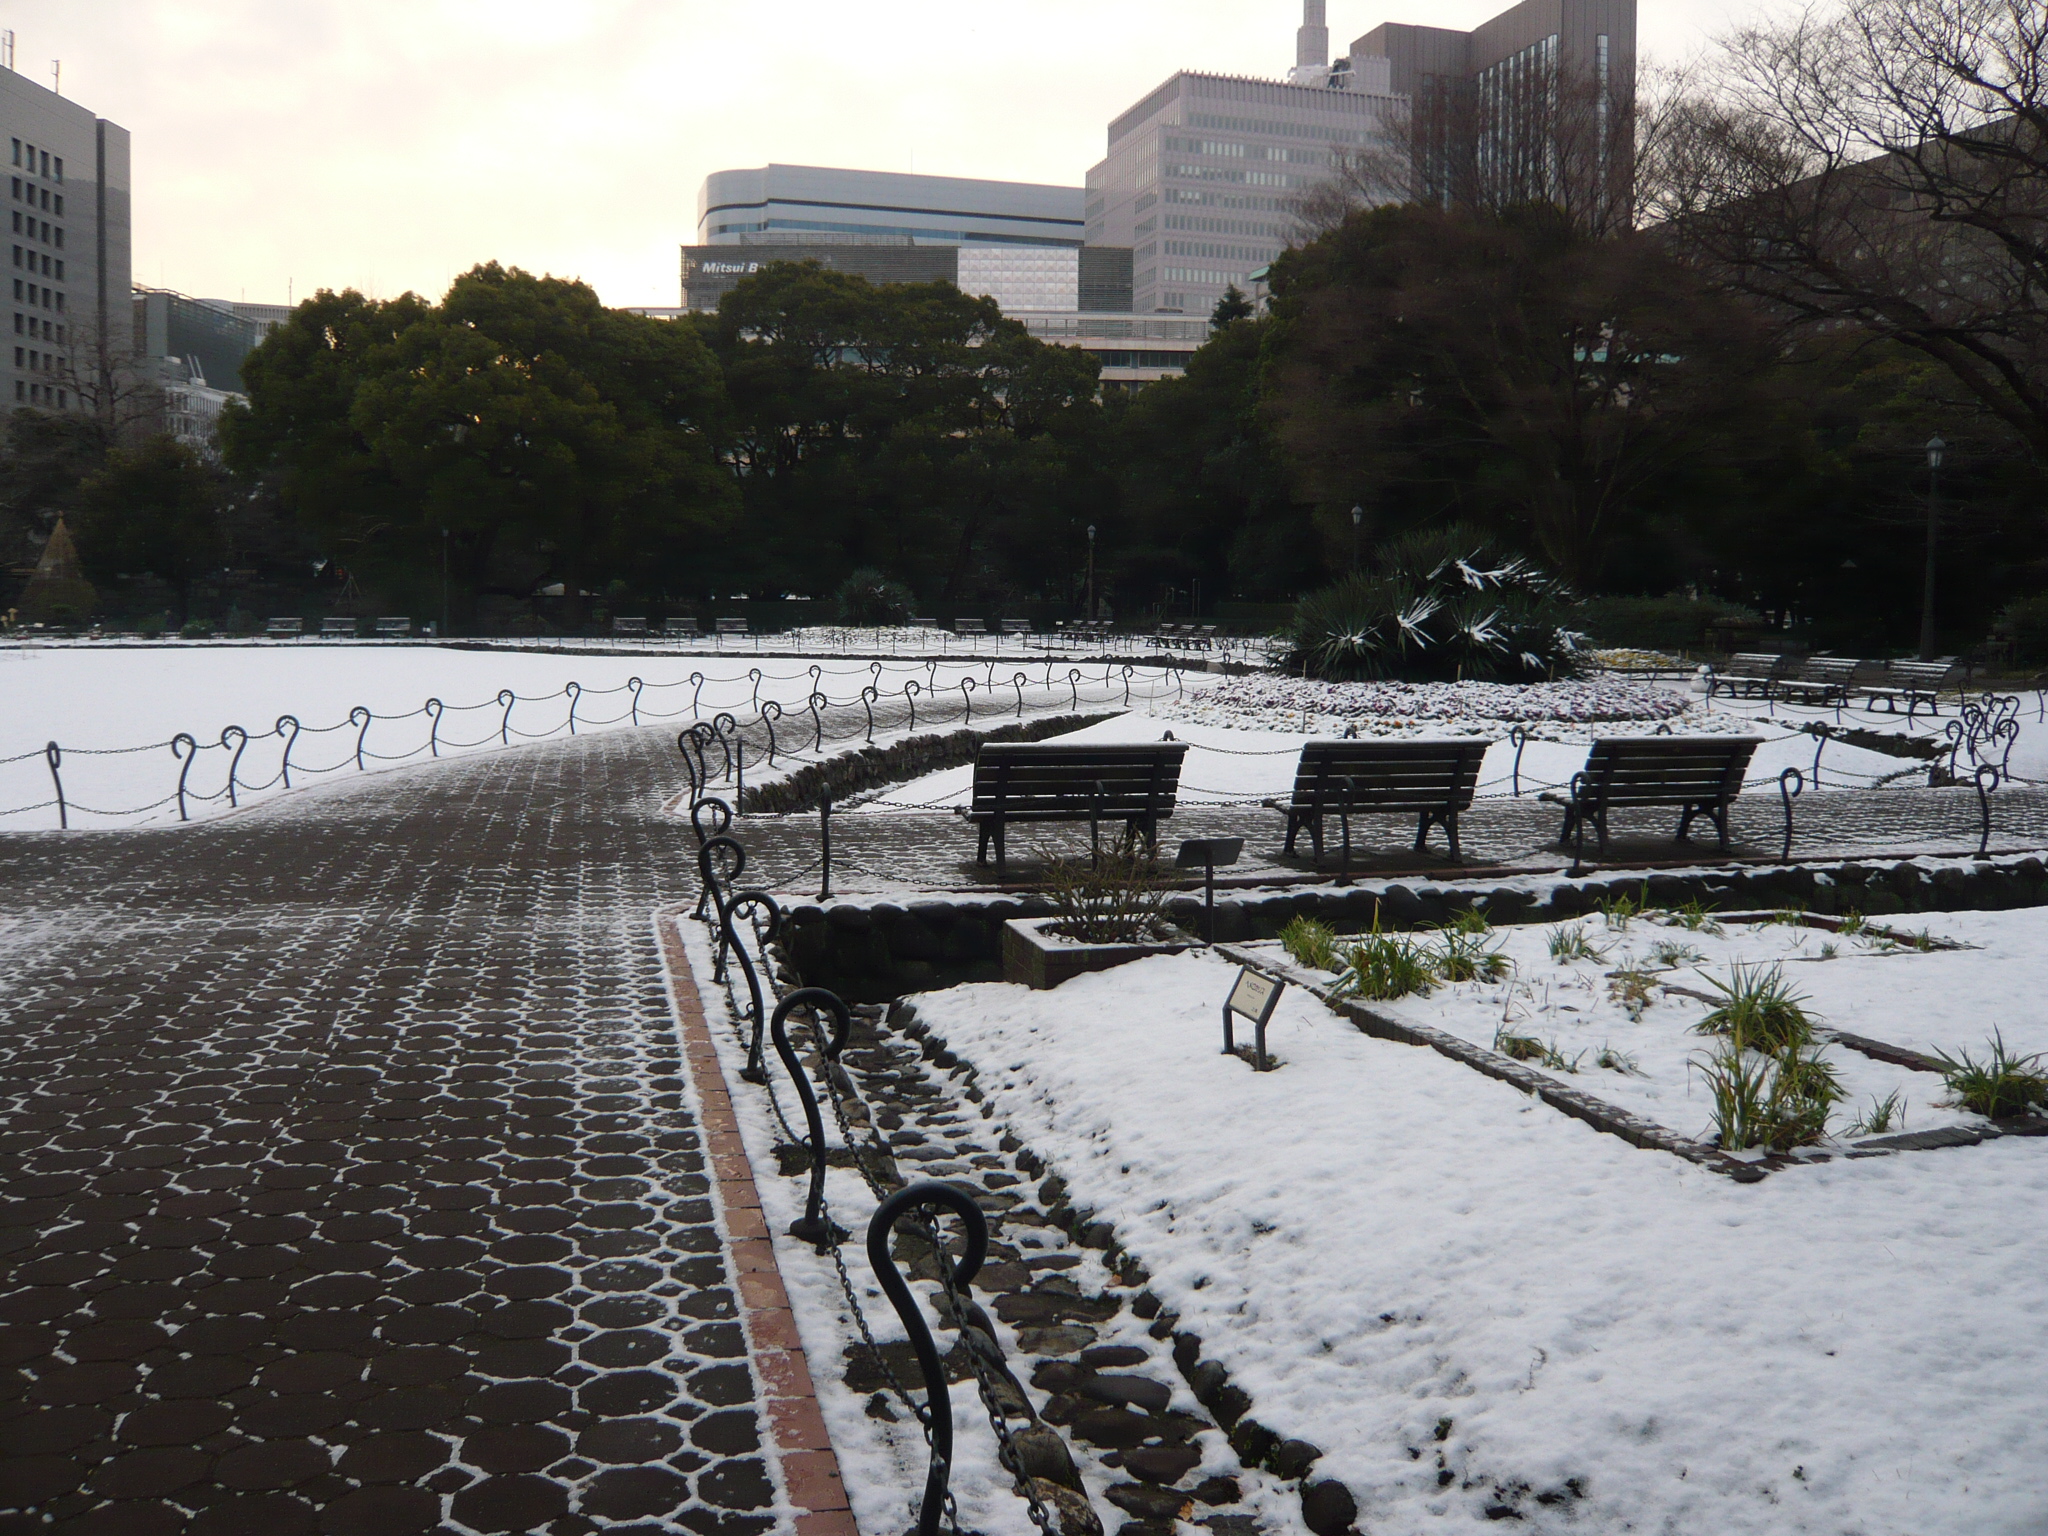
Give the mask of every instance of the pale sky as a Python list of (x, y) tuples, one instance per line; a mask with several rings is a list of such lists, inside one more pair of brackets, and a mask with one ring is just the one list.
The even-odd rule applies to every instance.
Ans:
[[(1179, 68), (1277, 77), (1292, 61), (1299, 0), (1015, 0), (1000, 9), (925, 1), (754, 0), (0, 0), (0, 26), (17, 34), (16, 69), (47, 85), (60, 58), (62, 94), (131, 130), (134, 146), (135, 280), (205, 297), (281, 302), (326, 287), (439, 295), (453, 275), (486, 258), (588, 281), (610, 305), (677, 305), (679, 245), (693, 239), (697, 189), (708, 171), (780, 162), (1076, 184), (1102, 153), (1107, 122)], [(1672, 62), (1754, 11), (1755, 0), (1641, 0), (1643, 51)], [(1333, 52), (1385, 19), (1469, 28), (1508, 0), (1327, 0)]]

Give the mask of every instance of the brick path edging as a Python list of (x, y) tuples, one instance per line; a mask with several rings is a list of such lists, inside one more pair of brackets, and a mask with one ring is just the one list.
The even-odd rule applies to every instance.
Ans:
[(727, 1236), (736, 1283), (737, 1306), (788, 1499), (795, 1510), (796, 1536), (860, 1536), (819, 1404), (731, 1104), (730, 1096), (676, 923), (682, 909), (658, 913), (654, 922), (682, 1047), (683, 1068), (699, 1102), (699, 1123), (714, 1202)]

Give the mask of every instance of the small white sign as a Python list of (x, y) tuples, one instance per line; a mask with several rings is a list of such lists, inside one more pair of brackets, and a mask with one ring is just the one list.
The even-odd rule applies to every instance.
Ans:
[(1246, 968), (1241, 968), (1239, 977), (1229, 996), (1227, 1005), (1231, 1011), (1254, 1020), (1262, 1020), (1268, 1017), (1283, 983)]

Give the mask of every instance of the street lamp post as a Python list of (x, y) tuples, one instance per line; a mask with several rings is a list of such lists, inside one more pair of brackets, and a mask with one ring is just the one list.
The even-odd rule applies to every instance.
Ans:
[(448, 637), (450, 627), (449, 584), (449, 548), (450, 530), (444, 526), (443, 531), (442, 588), (442, 609), (440, 635), (444, 639)]
[(1086, 608), (1088, 620), (1092, 623), (1096, 616), (1095, 591), (1095, 543), (1097, 530), (1095, 525), (1091, 524), (1086, 528), (1088, 543), (1086, 585)]
[(1354, 505), (1350, 512), (1353, 533), (1351, 555), (1351, 569), (1354, 574), (1358, 571), (1360, 558), (1360, 533), (1363, 516), (1362, 506)]
[(1919, 641), (1919, 658), (1923, 661), (1933, 661), (1936, 647), (1935, 614), (1936, 552), (1939, 509), (1939, 474), (1946, 445), (1937, 434), (1926, 443), (1926, 455), (1929, 472), (1923, 596)]

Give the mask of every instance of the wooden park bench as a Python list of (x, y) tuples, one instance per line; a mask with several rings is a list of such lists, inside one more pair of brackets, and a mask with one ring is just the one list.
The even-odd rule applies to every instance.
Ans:
[(1822, 706), (1847, 705), (1860, 663), (1857, 658), (1815, 657), (1807, 660), (1771, 684), (1775, 696), (1787, 701)]
[(1001, 632), (1010, 635), (1031, 635), (1033, 631), (1031, 620), (1020, 618), (1004, 618), (1000, 620)]
[(341, 616), (322, 618), (319, 634), (323, 637), (356, 637), (358, 630), (358, 620), (352, 617)]
[(919, 617), (913, 616), (908, 621), (910, 626), (923, 629), (931, 629), (936, 630), (939, 626), (936, 617)]
[(1794, 664), (1793, 657), (1772, 653), (1738, 653), (1711, 670), (1709, 677), (1709, 696), (1722, 695), (1730, 697), (1764, 700), (1773, 697), (1773, 685), (1790, 673)]
[(1866, 708), (1876, 713), (1881, 702), (1886, 713), (1897, 713), (1902, 700), (1909, 720), (1924, 706), (1931, 715), (1939, 716), (1939, 696), (1944, 689), (1961, 689), (1963, 667), (1956, 658), (1948, 658), (1934, 661), (1901, 660), (1889, 662), (1882, 682), (1861, 688)]
[(631, 617), (614, 615), (612, 621), (612, 632), (618, 635), (638, 635), (643, 636), (648, 633), (648, 620), (645, 616)]
[(265, 631), (266, 636), (277, 637), (295, 637), (303, 634), (303, 619), (296, 617), (273, 617), (268, 620)]
[(1173, 815), (1186, 742), (1127, 744), (985, 743), (977, 750), (970, 803), (955, 810), (980, 830), (977, 861), (984, 864), (992, 841), (999, 877), (1005, 869), (1005, 833), (1013, 823), (1089, 822), (1092, 846), (1098, 847), (1101, 822), (1122, 820), (1129, 835), (1156, 845), (1158, 821)]
[(715, 618), (714, 623), (714, 634), (721, 636), (747, 636), (750, 632), (748, 621), (743, 618)]
[(1457, 816), (1471, 806), (1480, 764), (1490, 743), (1482, 739), (1452, 740), (1334, 740), (1309, 742), (1302, 747), (1290, 798), (1263, 802), (1287, 816), (1284, 852), (1293, 854), (1300, 830), (1309, 830), (1317, 868), (1322, 862), (1325, 818), (1335, 816), (1342, 825), (1343, 867), (1348, 874), (1350, 858), (1350, 817), (1355, 814), (1415, 815), (1419, 818), (1414, 850), (1423, 851), (1431, 824), (1444, 827), (1452, 860), (1461, 858)]
[(663, 620), (663, 635), (669, 637), (697, 637), (702, 633), (698, 620), (693, 617), (669, 616)]
[[(1595, 739), (1583, 769), (1571, 780), (1557, 845), (1574, 847), (1576, 861), (1582, 854), (1587, 823), (1596, 831), (1599, 853), (1604, 856), (1608, 841), (1608, 815), (1615, 808), (1668, 807), (1681, 811), (1675, 839), (1685, 843), (1694, 819), (1704, 814), (1718, 830), (1720, 851), (1728, 850), (1727, 810), (1742, 788), (1751, 757), (1761, 742), (1759, 738), (1647, 736)], [(1560, 797), (1548, 793), (1542, 797), (1558, 804)]]
[(1213, 647), (1219, 632), (1219, 626), (1215, 624), (1197, 626), (1190, 626), (1194, 643), (1201, 649), (1209, 649)]
[(376, 635), (383, 638), (410, 637), (413, 629), (413, 621), (408, 617), (380, 617), (375, 620), (374, 629)]
[(959, 635), (983, 635), (990, 632), (990, 626), (983, 620), (976, 618), (956, 618), (952, 623), (953, 632)]

